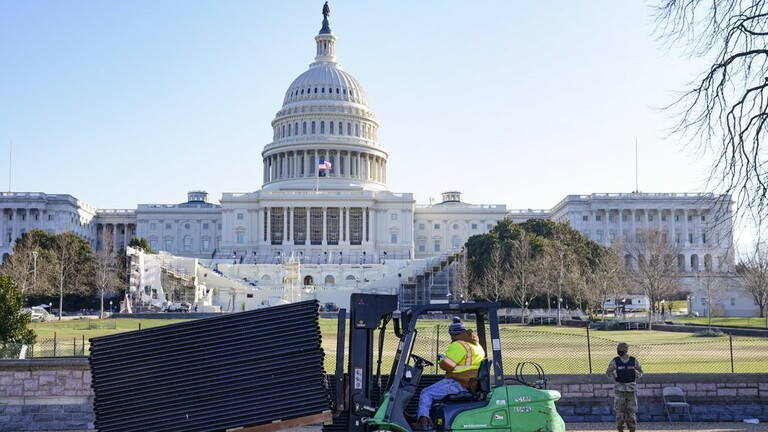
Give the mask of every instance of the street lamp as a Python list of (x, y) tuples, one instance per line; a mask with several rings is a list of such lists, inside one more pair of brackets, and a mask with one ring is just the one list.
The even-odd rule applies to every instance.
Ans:
[(36, 262), (39, 254), (36, 250), (32, 252), (33, 256), (33, 291), (37, 290), (36, 289)]
[(112, 300), (109, 301), (110, 309), (110, 313), (114, 312), (113, 311), (113, 306), (112, 308), (113, 302)]

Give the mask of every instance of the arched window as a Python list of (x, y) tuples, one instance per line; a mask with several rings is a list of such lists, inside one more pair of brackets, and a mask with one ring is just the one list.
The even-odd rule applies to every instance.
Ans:
[(284, 137), (285, 137), (285, 125), (282, 125), (281, 132), (281, 138)]
[(338, 133), (339, 135), (343, 135), (343, 124), (342, 122), (338, 122)]
[(325, 275), (324, 283), (327, 285), (331, 284), (335, 284), (335, 278), (331, 275), (327, 275), (326, 277)]
[(336, 89), (336, 94), (339, 94), (340, 92), (338, 86)]
[(320, 133), (323, 134), (325, 133), (325, 123), (326, 122), (322, 121), (320, 123)]
[(345, 87), (343, 90), (343, 95), (346, 95), (347, 94), (347, 90)]
[(451, 241), (452, 247), (454, 249), (459, 249), (461, 246), (461, 241), (459, 237), (458, 236), (454, 236)]
[(677, 263), (678, 271), (685, 271), (685, 257), (683, 254), (679, 254), (677, 257)]
[(314, 121), (312, 121), (311, 126), (311, 134), (315, 134), (316, 132), (316, 122)]
[(321, 88), (321, 93), (325, 93), (325, 88), (323, 88), (325, 87)]
[(297, 121), (295, 124), (294, 122), (294, 134), (297, 135), (299, 134), (299, 125)]
[(351, 123), (347, 123), (347, 135), (351, 136), (352, 134)]
[(288, 136), (290, 137), (292, 134), (292, 125), (290, 124), (288, 124)]
[(186, 251), (191, 251), (192, 247), (192, 237), (190, 236), (185, 236), (183, 239), (183, 250)]
[(304, 89), (301, 89), (301, 95), (305, 94), (304, 93)]
[(704, 258), (704, 267), (706, 271), (711, 271), (712, 269), (712, 258), (710, 254), (706, 254)]
[(355, 281), (358, 279), (353, 275), (351, 274), (346, 276), (345, 280), (350, 281)]
[(355, 125), (355, 136), (358, 137), (360, 136), (359, 125), (357, 122)]
[(307, 123), (305, 122), (303, 122), (302, 129), (302, 134), (306, 134), (307, 132)]
[(270, 275), (263, 275), (261, 278), (262, 281), (271, 281), (272, 279)]
[(315, 86), (314, 91), (315, 95), (317, 93), (317, 89)]
[(699, 258), (697, 254), (693, 254), (690, 258), (690, 266), (692, 271), (698, 271), (699, 269)]
[(331, 94), (333, 91), (333, 89), (329, 87), (328, 89), (328, 93)]
[(236, 231), (236, 243), (241, 244), (245, 243), (245, 229), (243, 228), (238, 228)]
[(304, 284), (305, 286), (309, 286), (313, 285), (313, 280), (312, 276), (306, 276), (304, 279)]
[(330, 122), (329, 123), (329, 132), (330, 134), (334, 134), (334, 122), (332, 121)]

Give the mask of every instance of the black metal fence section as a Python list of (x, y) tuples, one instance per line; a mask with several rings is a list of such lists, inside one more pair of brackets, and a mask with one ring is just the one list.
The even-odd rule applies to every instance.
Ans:
[[(630, 347), (630, 353), (638, 359), (646, 373), (768, 373), (768, 338), (728, 336), (692, 338), (695, 340), (652, 342), (659, 339), (658, 333), (627, 331)], [(513, 374), (518, 363), (533, 361), (541, 364), (547, 374), (575, 374), (604, 373), (609, 363), (616, 355), (617, 333), (613, 332), (608, 339), (603, 332), (585, 328), (570, 328), (558, 329), (547, 327), (502, 326), (500, 332), (505, 374)], [(450, 342), (447, 323), (421, 326), (415, 340), (413, 352), (427, 359), (436, 359), (438, 353), (444, 352)], [(397, 340), (392, 332), (388, 332), (384, 342), (382, 372), (389, 372), (397, 346)], [(325, 351), (330, 353), (326, 360), (326, 369), (332, 372), (334, 363), (333, 352)], [(436, 365), (429, 373), (441, 374)]]
[(219, 431), (320, 414), (330, 409), (324, 374), (317, 301), (309, 301), (221, 316), (91, 339), (91, 365), (96, 427), (101, 432), (116, 431)]

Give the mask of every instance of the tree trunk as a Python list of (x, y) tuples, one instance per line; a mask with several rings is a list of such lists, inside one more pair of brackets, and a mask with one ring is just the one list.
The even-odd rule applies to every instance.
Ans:
[(60, 279), (59, 284), (59, 311), (58, 320), (60, 321), (62, 320), (63, 306), (63, 280)]
[(103, 319), (104, 317), (104, 289), (101, 289), (100, 292), (101, 296), (100, 294), (100, 319)]

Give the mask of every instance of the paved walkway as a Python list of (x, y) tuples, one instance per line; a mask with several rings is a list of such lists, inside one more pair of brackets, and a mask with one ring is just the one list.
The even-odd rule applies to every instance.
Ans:
[[(642, 423), (638, 425), (638, 432), (644, 431), (663, 432), (671, 431), (684, 432), (737, 432), (768, 431), (768, 423), (762, 423), (756, 425), (736, 422), (726, 423), (690, 423), (681, 422), (677, 423)], [(614, 423), (571, 423), (566, 426), (567, 431), (596, 432), (615, 432), (616, 430)], [(321, 432), (321, 426), (306, 426), (282, 431), (283, 432)], [(66, 431), (69, 432), (96, 432), (91, 430), (84, 431)]]
[[(637, 431), (652, 431), (657, 432), (676, 431), (699, 432), (717, 432), (768, 431), (768, 423), (757, 424), (757, 425), (735, 422), (725, 423), (697, 423), (678, 422), (674, 423), (642, 423), (638, 424)], [(567, 425), (566, 430), (571, 431), (598, 432), (617, 431), (614, 423), (572, 423)]]

